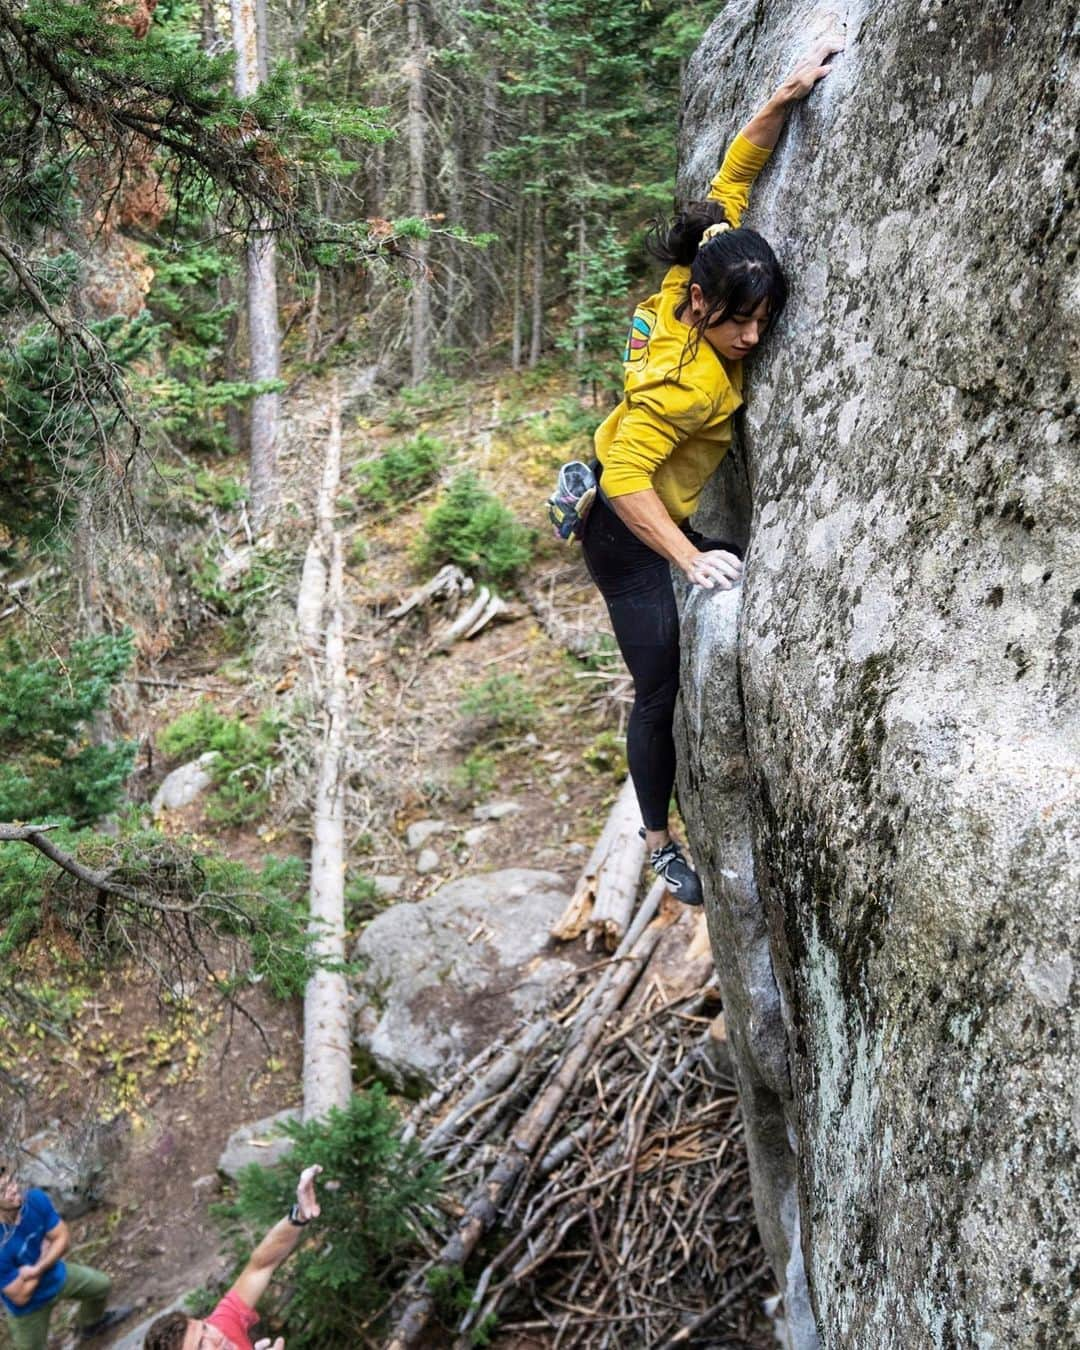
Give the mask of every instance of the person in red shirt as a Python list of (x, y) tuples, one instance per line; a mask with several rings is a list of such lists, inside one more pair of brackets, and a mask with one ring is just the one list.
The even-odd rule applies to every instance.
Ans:
[(256, 1247), (240, 1275), (210, 1315), (204, 1319), (193, 1318), (180, 1311), (165, 1314), (152, 1324), (144, 1341), (144, 1350), (284, 1350), (284, 1339), (262, 1339), (253, 1345), (249, 1334), (259, 1318), (255, 1308), (277, 1268), (290, 1256), (301, 1240), (304, 1227), (320, 1213), (313, 1182), (322, 1169), (316, 1165), (305, 1169), (299, 1179), (296, 1202), (288, 1215), (273, 1227)]

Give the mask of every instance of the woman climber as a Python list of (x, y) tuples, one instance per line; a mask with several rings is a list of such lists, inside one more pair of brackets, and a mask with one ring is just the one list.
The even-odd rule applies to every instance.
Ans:
[(672, 894), (689, 904), (702, 904), (702, 885), (669, 832), (668, 815), (677, 766), (672, 724), (679, 679), (679, 626), (670, 568), (679, 567), (692, 585), (730, 590), (742, 577), (741, 549), (703, 536), (688, 524), (704, 485), (730, 446), (733, 416), (742, 403), (742, 360), (753, 352), (785, 306), (788, 285), (772, 249), (760, 235), (739, 225), (752, 185), (777, 142), (792, 104), (804, 99), (829, 72), (828, 59), (843, 48), (840, 40), (820, 42), (732, 141), (706, 200), (680, 212), (669, 228), (654, 232), (651, 251), (670, 266), (659, 291), (636, 308), (625, 353), (624, 398), (595, 433), (599, 492), (584, 522), (582, 540), (587, 566), (607, 605), (616, 638), (634, 681), (634, 702), (628, 725), (627, 752), (653, 871), (664, 878)]

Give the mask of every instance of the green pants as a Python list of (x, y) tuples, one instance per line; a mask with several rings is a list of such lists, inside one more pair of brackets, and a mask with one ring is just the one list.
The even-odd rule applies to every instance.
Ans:
[(105, 1313), (111, 1282), (107, 1275), (93, 1268), (67, 1263), (65, 1281), (56, 1297), (28, 1314), (18, 1317), (8, 1314), (8, 1327), (14, 1350), (46, 1350), (51, 1315), (58, 1299), (78, 1299), (81, 1305), (77, 1315), (77, 1322), (80, 1327), (87, 1327), (98, 1321)]

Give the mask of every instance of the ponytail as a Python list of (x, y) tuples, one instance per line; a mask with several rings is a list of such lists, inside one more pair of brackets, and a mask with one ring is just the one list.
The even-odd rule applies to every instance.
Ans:
[(703, 235), (710, 226), (728, 223), (721, 203), (714, 201), (704, 201), (691, 204), (670, 221), (655, 220), (650, 227), (646, 239), (646, 247), (653, 256), (667, 265), (691, 266), (697, 254)]

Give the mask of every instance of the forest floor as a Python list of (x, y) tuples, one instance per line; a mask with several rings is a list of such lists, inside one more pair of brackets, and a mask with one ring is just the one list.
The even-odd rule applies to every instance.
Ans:
[[(559, 462), (590, 456), (591, 409), (582, 406), (567, 375), (553, 371), (426, 387), (379, 399), (352, 400), (345, 385), (344, 453), (338, 522), (346, 546), (350, 690), (349, 841), (350, 922), (354, 936), (384, 902), (371, 898), (372, 877), (401, 876), (399, 901), (419, 901), (452, 878), (497, 867), (532, 866), (560, 873), (570, 890), (626, 770), (621, 746), (630, 690), (578, 548), (553, 540), (543, 504)], [(226, 1273), (209, 1204), (221, 1196), (216, 1159), (235, 1128), (300, 1103), (300, 1007), (255, 988), (246, 1003), (250, 1018), (230, 1016), (207, 981), (184, 1004), (163, 1007), (148, 982), (122, 966), (89, 980), (48, 925), (29, 953), (59, 1009), (77, 1009), (59, 1039), (40, 1028), (0, 1046), (0, 1063), (17, 1064), (28, 1093), (22, 1138), (54, 1120), (112, 1119), (113, 1147), (104, 1204), (73, 1224), (73, 1258), (102, 1266), (114, 1276), (114, 1298), (148, 1310)], [(317, 722), (298, 694), (305, 674), (295, 641), (295, 597), (321, 465), (329, 384), (311, 379), (286, 406), (286, 509), (259, 587), (238, 613), (209, 615), (159, 659), (130, 693), (124, 731), (142, 742), (134, 793), (145, 804), (174, 762), (154, 748), (162, 728), (203, 700), (248, 722), (270, 711), (282, 725), (270, 809), (226, 830), (210, 823), (203, 799), (158, 824), (209, 841), (253, 867), (270, 857), (307, 857), (306, 788)], [(373, 511), (363, 504), (356, 466), (421, 433), (446, 446), (443, 482), (460, 468), (471, 468), (537, 535), (534, 559), (506, 618), (441, 654), (430, 648), (442, 614), (424, 608), (395, 625), (384, 614), (431, 575), (416, 567), (412, 550), (437, 491), (434, 484), (403, 505)], [(445, 821), (436, 871), (420, 876), (403, 837), (410, 822), (428, 817)], [(245, 551), (241, 508), (216, 507), (214, 516), (224, 557)], [(520, 809), (465, 842), (477, 802), (512, 799)], [(476, 711), (476, 690), (507, 690), (518, 712), (500, 726)], [(597, 638), (597, 655), (582, 664), (548, 633)], [(221, 461), (211, 472), (223, 482), (244, 476), (241, 462)], [(52, 1347), (73, 1343), (63, 1317), (56, 1317)], [(513, 677), (509, 685), (484, 684), (494, 676)]]

